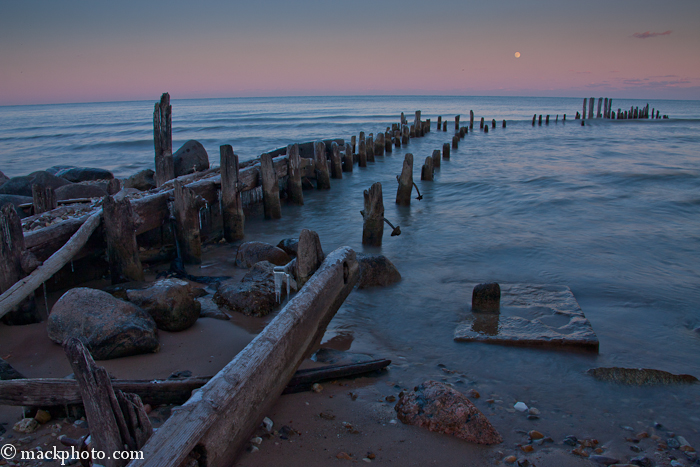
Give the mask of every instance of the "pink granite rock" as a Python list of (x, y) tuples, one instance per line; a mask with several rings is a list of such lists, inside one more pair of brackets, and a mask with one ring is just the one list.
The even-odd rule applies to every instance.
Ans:
[(501, 443), (503, 439), (489, 421), (464, 395), (452, 388), (442, 383), (434, 381), (426, 381), (411, 392), (400, 394), (399, 400), (395, 407), (399, 418), (403, 423), (425, 427), (432, 431), (451, 435), (473, 443), (490, 445)]

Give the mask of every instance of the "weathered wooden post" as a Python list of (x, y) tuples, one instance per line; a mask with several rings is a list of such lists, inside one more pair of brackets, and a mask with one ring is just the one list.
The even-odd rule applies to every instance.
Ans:
[(484, 127), (484, 117), (481, 117), (480, 124), (480, 129), (483, 129)]
[(306, 229), (302, 229), (299, 238), (297, 250), (297, 255), (295, 269), (297, 285), (300, 289), (306, 283), (322, 264), (325, 256), (324, 255), (318, 234), (314, 231)]
[(396, 198), (396, 204), (407, 206), (409, 206), (411, 202), (411, 195), (413, 187), (413, 178), (412, 174), (413, 166), (413, 155), (410, 153), (406, 153), (401, 174), (398, 178), (398, 186)]
[(367, 161), (370, 162), (375, 162), (375, 156), (374, 149), (375, 151), (374, 137), (373, 133), (370, 133), (367, 138), (366, 141), (366, 145)]
[(593, 118), (594, 107), (595, 103), (595, 98), (593, 97), (592, 96), (589, 100), (589, 109), (588, 118), (591, 119)]
[(353, 155), (356, 151), (356, 135), (352, 135), (351, 138), (351, 142), (350, 142)]
[(495, 129), (496, 125), (496, 120), (494, 119), (492, 119), (492, 129)]
[(264, 213), (265, 218), (270, 219), (277, 219), (281, 218), (281, 208), (277, 175), (274, 166), (270, 153), (263, 153), (260, 158), (260, 176), (262, 188)]
[(424, 125), (424, 133), (429, 133), (431, 130), (431, 119), (429, 118), (425, 120)]
[(374, 148), (374, 155), (379, 156), (383, 156), (385, 150), (384, 133), (379, 131), (376, 137)]
[(542, 116), (540, 113), (538, 120), (538, 125), (540, 125), (541, 127), (542, 123)]
[(155, 104), (154, 117), (153, 115), (154, 129), (155, 163), (155, 181), (157, 186), (160, 186), (167, 181), (175, 178), (173, 158), (172, 157), (172, 118), (169, 92), (161, 95), (161, 100)]
[(330, 189), (330, 180), (327, 160), (325, 143), (322, 141), (316, 141), (314, 144), (314, 160), (317, 185), (317, 189)]
[(423, 130), (421, 118), (421, 111), (416, 109), (415, 113), (415, 117), (414, 122), (416, 137), (422, 137), (423, 135)]
[(608, 105), (608, 118), (611, 118), (613, 112), (612, 109), (612, 98), (609, 98)]
[(588, 99), (586, 98), (583, 99), (583, 104), (582, 119), (584, 119), (586, 118), (587, 106)]
[(433, 181), (433, 157), (429, 155), (426, 159), (421, 171), (421, 180), (428, 181)]
[(450, 158), (450, 145), (449, 143), (445, 143), (443, 144), (442, 153), (442, 158), (445, 160), (449, 160)]
[(533, 115), (532, 124), (533, 127), (535, 124), (537, 115), (535, 115), (537, 114)]
[(459, 135), (454, 135), (452, 139), (452, 148), (454, 149), (458, 149), (459, 137)]
[(445, 132), (447, 131), (447, 121), (443, 121), (442, 127), (442, 131)]
[(401, 143), (402, 137), (402, 132), (399, 128), (394, 132), (393, 136), (394, 146), (398, 148), (399, 147), (401, 147), (402, 141)]
[[(232, 242), (244, 238), (245, 217), (243, 211), (239, 182), (239, 163), (238, 156), (234, 154), (231, 145), (221, 145), (220, 150), (221, 192), (221, 206), (224, 237), (227, 242)], [(303, 204), (303, 197), (299, 198), (301, 194), (301, 181), (299, 169), (298, 144), (297, 146), (296, 162), (292, 161), (291, 154), (289, 158), (289, 170), (288, 192), (293, 203)], [(291, 152), (288, 146), (287, 155)]]
[(407, 124), (407, 121), (405, 117), (404, 112), (401, 112), (400, 120), (400, 124), (403, 126), (405, 124)]
[[(290, 202), (297, 205), (304, 205), (303, 195), (301, 171), (301, 160), (299, 152), (299, 147), (298, 143), (287, 145), (288, 173), (287, 194)], [(223, 184), (223, 171), (222, 173), (222, 186)]]
[(601, 118), (602, 116), (601, 109), (603, 101), (603, 99), (601, 96), (599, 99), (598, 97), (598, 102), (597, 109), (596, 118)]
[(436, 127), (437, 131), (440, 131), (442, 126), (442, 118), (443, 117), (439, 116), (437, 118), (437, 125)]
[(199, 209), (203, 206), (205, 202), (202, 198), (189, 188), (184, 185), (181, 181), (176, 179), (174, 183), (173, 196), (174, 196), (173, 209), (176, 225), (176, 236), (180, 252), (180, 256), (185, 264), (201, 264), (201, 238), (199, 220)]
[(549, 121), (550, 117), (549, 115), (546, 115), (546, 125), (549, 125)]
[(46, 187), (37, 184), (33, 184), (32, 187), (33, 208), (34, 214), (38, 214), (56, 209), (57, 203), (55, 192), (51, 187)]
[(489, 128), (488, 125), (485, 125), (483, 129), (484, 131), (484, 133), (488, 133), (489, 132)]
[(358, 166), (361, 167), (367, 167), (366, 143), (366, 141), (364, 138), (360, 138), (358, 149)]
[(603, 113), (603, 118), (609, 118), (608, 109), (608, 97), (604, 98)]
[(381, 246), (383, 237), (384, 223), (384, 211), (382, 190), (382, 186), (380, 182), (376, 182), (371, 186), (369, 190), (364, 190), (363, 228), (362, 244), (372, 246)]
[(387, 130), (384, 134), (385, 153), (390, 153), (393, 151), (392, 146), (392, 137), (391, 132)]
[(474, 114), (472, 110), (470, 110), (470, 118), (469, 129), (473, 129)]
[(105, 233), (110, 270), (111, 284), (117, 284), (132, 281), (144, 281), (144, 275), (142, 265), (139, 256), (139, 250), (136, 238), (136, 227), (130, 200), (126, 198), (116, 199), (112, 196), (108, 195), (103, 198), (103, 210)]
[(345, 172), (352, 172), (354, 163), (353, 152), (350, 144), (346, 142), (343, 158), (343, 165), (342, 170)]
[(410, 136), (410, 132), (409, 128), (407, 124), (402, 125), (402, 136), (401, 143), (403, 147), (409, 143)]
[[(5, 292), (26, 275), (22, 267), (22, 255), (26, 255), (25, 244), (21, 222), (13, 204), (7, 203), (0, 210), (0, 250), (0, 292)], [(20, 325), (37, 323), (42, 321), (36, 306), (34, 294), (32, 293), (1, 318), (3, 323), (11, 325)]]
[(461, 115), (456, 115), (455, 118), (455, 130), (459, 130), (460, 116)]
[(340, 147), (336, 141), (333, 141), (331, 145), (331, 174), (332, 178), (342, 179), (342, 165), (340, 153)]
[(464, 127), (460, 127), (458, 134), (459, 134), (460, 139), (463, 139), (466, 134), (467, 128), (468, 127), (462, 126)]
[(506, 121), (505, 118), (502, 122), (502, 128), (506, 128)]
[(441, 151), (438, 149), (434, 150), (433, 150), (432, 156), (433, 162), (433, 167), (435, 168), (439, 168), (441, 164)]

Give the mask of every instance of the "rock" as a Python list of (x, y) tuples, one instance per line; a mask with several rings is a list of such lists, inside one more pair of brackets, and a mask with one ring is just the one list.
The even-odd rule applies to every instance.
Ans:
[(127, 179), (123, 183), (123, 188), (131, 188), (136, 189), (142, 191), (147, 191), (156, 188), (156, 184), (154, 178), (155, 172), (150, 169), (145, 169), (134, 174)]
[(325, 257), (321, 246), (320, 239), (317, 233), (307, 229), (303, 229), (300, 235), (298, 244), (295, 271), (296, 279), (297, 283), (300, 288), (308, 281), (322, 263)]
[(55, 342), (61, 344), (69, 337), (75, 337), (81, 339), (96, 360), (102, 360), (158, 351), (159, 346), (155, 321), (149, 314), (134, 304), (117, 299), (106, 292), (83, 287), (69, 290), (57, 301), (49, 315), (47, 329), (49, 337)]
[(281, 249), (290, 256), (297, 256), (297, 253), (299, 240), (295, 238), (288, 238), (280, 241), (276, 246)]
[(23, 204), (32, 203), (34, 198), (28, 196), (14, 195), (4, 194), (0, 194), (0, 207), (1, 207), (8, 203), (12, 204), (15, 208), (15, 210), (20, 218), (24, 218), (27, 217), (27, 213), (22, 209), (19, 206)]
[(485, 283), (476, 285), (473, 289), (472, 298), (472, 312), (493, 313), (499, 313), (500, 307), (500, 300), (501, 292), (499, 284), (495, 282), (491, 283)]
[(344, 452), (341, 452), (336, 455), (336, 457), (337, 459), (342, 460), (352, 460), (352, 457), (348, 454)]
[(529, 438), (532, 440), (537, 440), (545, 438), (543, 437), (545, 436), (541, 433), (535, 430), (531, 430), (528, 434)]
[(666, 445), (670, 448), (675, 449), (680, 448), (681, 444), (680, 443), (677, 439), (673, 438), (668, 438), (666, 441)]
[(62, 200), (86, 198), (101, 198), (107, 195), (107, 191), (98, 185), (74, 183), (73, 184), (65, 185), (55, 190), (56, 198), (58, 200)]
[(399, 272), (392, 262), (383, 255), (370, 255), (358, 254), (357, 257), (360, 269), (360, 277), (357, 284), (358, 289), (362, 289), (377, 286), (387, 286), (401, 280), (401, 276)]
[[(233, 280), (228, 280), (221, 283), (213, 299), (216, 304), (229, 310), (252, 316), (264, 316), (274, 310), (278, 305), (275, 295), (274, 280), (274, 265), (267, 261), (262, 261), (255, 264), (240, 282)], [(286, 289), (282, 287), (282, 296), (286, 296)]]
[(528, 411), (528, 407), (525, 403), (518, 401), (513, 407), (514, 409), (519, 411), (522, 412)]
[(46, 173), (47, 172), (53, 175), (55, 175), (60, 171), (75, 168), (75, 166), (69, 165), (56, 165), (46, 169)]
[(213, 301), (211, 297), (204, 297), (195, 299), (200, 303), (201, 310), (200, 313), (200, 317), (206, 318), (210, 318), (222, 320), (229, 320), (231, 319), (228, 315), (221, 311), (218, 307)]
[(517, 461), (517, 457), (513, 455), (509, 456), (507, 456), (507, 457), (503, 459), (505, 463), (512, 464), (516, 462)]
[(20, 433), (28, 434), (33, 432), (37, 429), (39, 425), (38, 421), (33, 418), (24, 418), (16, 423), (13, 427), (13, 431)]
[(643, 467), (654, 467), (655, 464), (653, 460), (645, 456), (637, 456), (639, 457), (632, 458), (629, 463), (636, 466)]
[(14, 177), (10, 179), (0, 187), (0, 194), (6, 194), (32, 197), (32, 186), (36, 184), (54, 189), (54, 190), (60, 187), (72, 183), (62, 178), (55, 176), (45, 171), (37, 171), (26, 176)]
[(210, 166), (207, 152), (202, 144), (195, 140), (189, 140), (179, 149), (173, 155), (173, 160), (176, 177), (209, 169)]
[(46, 410), (39, 409), (36, 414), (34, 418), (38, 423), (42, 424), (42, 425), (47, 423), (51, 420), (51, 416), (49, 412), (45, 411)]
[(645, 385), (670, 384), (695, 383), (699, 380), (694, 376), (685, 374), (677, 375), (660, 370), (650, 369), (636, 369), (613, 367), (607, 368), (599, 368), (589, 369), (587, 373), (597, 379), (603, 381), (623, 384), (640, 386)]
[(1, 186), (6, 182), (9, 180), (9, 176), (8, 178), (1, 170), (0, 172), (0, 186)]
[(17, 371), (8, 363), (4, 359), (0, 358), (0, 380), (4, 380), (21, 379), (26, 378), (22, 374)]
[(566, 436), (562, 443), (573, 447), (576, 446), (578, 441), (576, 437), (571, 435), (567, 436)]
[(485, 416), (462, 394), (450, 387), (442, 383), (434, 381), (427, 381), (408, 392), (400, 394), (399, 400), (395, 407), (399, 418), (403, 423), (425, 427), (432, 431), (451, 435), (478, 444), (497, 444), (503, 441), (500, 435)]
[(528, 453), (535, 451), (533, 446), (528, 444), (529, 445), (521, 445), (520, 447), (523, 452)]
[(67, 168), (59, 170), (55, 175), (65, 179), (73, 183), (77, 183), (85, 181), (104, 180), (110, 180), (114, 178), (114, 175), (108, 170), (97, 168), (84, 168), (74, 167), (72, 168)]
[(636, 453), (637, 453), (641, 452), (641, 448), (639, 446), (635, 445), (630, 445), (630, 450)]
[(540, 412), (537, 408), (533, 407), (531, 407), (528, 409), (528, 413), (531, 415), (539, 415), (540, 413)]
[(592, 455), (588, 458), (593, 461), (599, 464), (606, 465), (619, 464), (620, 460), (615, 458), (599, 455)]
[(183, 280), (173, 278), (169, 279), (160, 279), (146, 289), (132, 290), (127, 290), (127, 296), (128, 300), (146, 311), (151, 315), (159, 329), (172, 332), (178, 332), (189, 328), (196, 322), (200, 315), (201, 305), (195, 298), (195, 294), (191, 285)]
[(246, 242), (241, 244), (236, 255), (236, 266), (244, 268), (248, 268), (261, 261), (267, 261), (275, 265), (280, 266), (286, 265), (292, 259), (283, 250), (270, 244), (259, 242)]
[(266, 417), (265, 417), (262, 422), (262, 424), (264, 428), (267, 432), (271, 432), (274, 425), (273, 421), (270, 418)]

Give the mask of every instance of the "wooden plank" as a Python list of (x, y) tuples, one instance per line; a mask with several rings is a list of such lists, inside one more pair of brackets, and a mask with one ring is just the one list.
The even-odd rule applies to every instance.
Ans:
[(181, 464), (193, 449), (197, 448), (207, 466), (231, 465), (235, 461), (235, 457), (281, 393), (301, 362), (320, 341), (328, 324), (354, 286), (359, 276), (359, 267), (353, 250), (344, 246), (331, 253), (316, 273), (263, 331), (223, 369), (165, 422), (142, 449), (145, 459), (132, 461), (129, 466), (173, 466)]
[(116, 284), (131, 281), (144, 281), (144, 273), (139, 257), (139, 250), (136, 239), (133, 211), (131, 204), (127, 198), (116, 199), (112, 196), (108, 195), (104, 198), (103, 205), (104, 221), (111, 280), (112, 284)]

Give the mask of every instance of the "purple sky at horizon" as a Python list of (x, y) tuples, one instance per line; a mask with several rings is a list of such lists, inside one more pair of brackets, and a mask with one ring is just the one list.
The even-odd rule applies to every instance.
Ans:
[(236, 2), (137, 1), (99, 2), (83, 0), (4, 2), (0, 19), (0, 105), (152, 99), (166, 91), (174, 98), (311, 95), (497, 95), (579, 97), (605, 95), (615, 98), (700, 99), (700, 2), (693, 0), (660, 1), (632, 0), (574, 2), (505, 0), (495, 3), (448, 0), (358, 0), (351, 2), (320, 0)]

